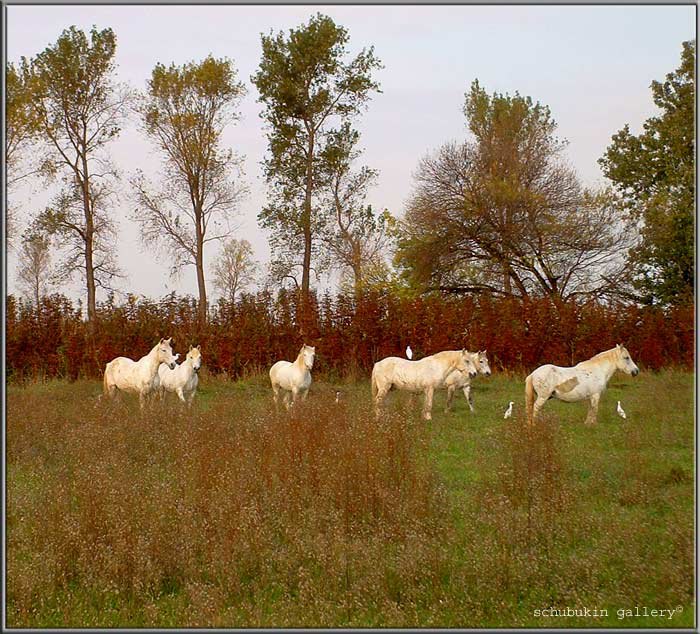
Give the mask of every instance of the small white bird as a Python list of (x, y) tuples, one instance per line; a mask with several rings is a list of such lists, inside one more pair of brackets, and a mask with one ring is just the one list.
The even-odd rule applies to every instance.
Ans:
[(340, 391), (336, 391), (335, 403), (339, 403), (340, 401), (341, 393)]
[(617, 414), (624, 419), (626, 419), (626, 414), (621, 405), (620, 401), (618, 401), (617, 404)]
[(413, 352), (409, 344), (406, 349), (406, 357), (410, 360), (411, 360), (413, 356)]
[(510, 400), (509, 405), (504, 414), (504, 419), (507, 419), (511, 417), (514, 403), (515, 402), (511, 401)]

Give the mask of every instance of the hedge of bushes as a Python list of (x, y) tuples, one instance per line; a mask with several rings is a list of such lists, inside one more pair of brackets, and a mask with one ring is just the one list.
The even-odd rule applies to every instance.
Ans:
[(487, 349), (493, 370), (525, 371), (545, 362), (570, 365), (624, 341), (638, 365), (655, 370), (667, 366), (694, 367), (694, 314), (692, 306), (669, 309), (575, 301), (560, 302), (545, 298), (527, 300), (431, 296), (409, 298), (386, 293), (371, 293), (359, 299), (341, 294), (314, 297), (302, 329), (298, 319), (299, 309), (296, 294), (282, 290), (275, 295), (267, 291), (242, 296), (233, 304), (222, 301), (211, 307), (208, 325), (200, 327), (197, 322), (196, 299), (171, 293), (158, 301), (131, 297), (119, 304), (112, 298), (98, 306), (99, 320), (92, 332), (81, 316), (81, 308), (62, 295), (45, 296), (39, 308), (12, 296), (7, 296), (6, 367), (10, 379), (39, 375), (50, 377), (100, 377), (106, 362), (117, 356), (141, 357), (149, 351), (160, 337), (173, 336), (174, 351), (184, 353), (190, 345), (201, 344), (204, 362), (209, 371), (237, 377), (266, 370), (276, 359), (293, 359), (303, 341), (316, 346), (316, 373), (361, 376), (370, 373), (373, 362), (388, 355), (401, 355), (409, 343), (418, 357), (449, 348)]

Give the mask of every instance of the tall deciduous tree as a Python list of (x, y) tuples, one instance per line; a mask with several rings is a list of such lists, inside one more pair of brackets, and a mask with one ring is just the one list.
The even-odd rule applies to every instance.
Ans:
[(17, 277), (20, 287), (28, 297), (32, 299), (38, 312), (41, 298), (45, 295), (52, 282), (50, 242), (48, 237), (35, 229), (30, 227), (23, 237), (18, 256), (19, 260), (19, 267), (17, 273)]
[(295, 266), (301, 266), (302, 307), (308, 300), (313, 256), (317, 248), (318, 232), (324, 221), (320, 217), (321, 210), (315, 200), (323, 173), (322, 154), (329, 132), (350, 120), (362, 110), (371, 92), (380, 89), (371, 72), (381, 67), (372, 47), (363, 50), (352, 59), (347, 59), (348, 31), (327, 16), (316, 14), (308, 23), (290, 31), (286, 38), (283, 32), (262, 36), (262, 58), (258, 72), (251, 78), (260, 93), (259, 99), (265, 106), (264, 117), (268, 124), (269, 155), (265, 163), (266, 178), (270, 188), (268, 205), (259, 215), (260, 224), (274, 233), (271, 243), (281, 269), (292, 275)]
[(207, 312), (207, 296), (204, 269), (205, 245), (212, 241), (225, 239), (233, 230), (229, 222), (245, 190), (238, 180), (239, 159), (231, 150), (221, 148), (221, 137), (226, 126), (239, 118), (237, 107), (246, 89), (236, 78), (236, 72), (231, 61), (226, 59), (217, 60), (210, 56), (199, 63), (188, 63), (182, 66), (157, 64), (148, 83), (147, 93), (141, 97), (138, 107), (145, 131), (163, 155), (162, 177), (158, 186), (151, 185), (142, 173), (132, 180), (138, 205), (134, 218), (140, 223), (144, 240), (161, 246), (172, 259), (174, 274), (186, 265), (195, 265), (199, 295), (199, 323), (205, 323)]
[(368, 190), (376, 181), (377, 171), (365, 166), (353, 171), (353, 165), (362, 153), (357, 148), (359, 134), (346, 123), (340, 129), (329, 134), (328, 141), (322, 152), (322, 163), (324, 167), (324, 176), (320, 190), (320, 203), (326, 210), (324, 223), (320, 233), (320, 242), (330, 267), (341, 272), (341, 282), (349, 281), (356, 297), (360, 296), (365, 288), (385, 280), (389, 272), (384, 257), (390, 240), (389, 231), (393, 219), (387, 211), (376, 213), (372, 207), (365, 202)]
[(114, 56), (116, 48), (116, 37), (110, 28), (99, 31), (93, 27), (88, 38), (84, 32), (73, 26), (62, 32), (56, 43), (37, 55), (30, 63), (32, 111), (38, 122), (40, 136), (48, 148), (47, 157), (49, 171), (63, 174), (63, 188), (53, 204), (39, 217), (43, 228), (59, 236), (69, 251), (62, 268), (66, 274), (81, 273), (86, 283), (88, 320), (92, 326), (96, 318), (96, 286), (109, 287), (110, 280), (119, 274), (113, 256), (115, 225), (109, 211), (114, 198), (115, 172), (105, 148), (119, 133), (123, 120), (128, 93), (114, 82)]
[(225, 242), (221, 253), (213, 265), (213, 277), (215, 286), (232, 304), (235, 300), (236, 294), (246, 288), (254, 281), (257, 270), (257, 264), (253, 258), (253, 252), (250, 242), (244, 240), (230, 239)]
[(435, 154), (422, 159), (415, 177), (415, 186), (401, 230), (397, 259), (410, 279), (420, 287), (458, 292), (490, 292), (506, 296), (548, 295), (565, 298), (575, 294), (602, 294), (616, 290), (624, 278), (628, 237), (618, 211), (611, 203), (609, 192), (587, 192), (561, 157), (566, 144), (555, 136), (556, 126), (548, 108), (519, 95), (488, 95), (476, 80), (466, 98), (465, 111), (472, 138), (462, 143), (447, 143)]
[(653, 81), (651, 85), (653, 100), (662, 113), (647, 120), (640, 135), (634, 136), (627, 125), (615, 135), (605, 154), (599, 161), (605, 174), (614, 184), (616, 191), (628, 209), (641, 225), (641, 240), (633, 251), (633, 259), (636, 266), (635, 286), (643, 293), (645, 301), (672, 304), (692, 301), (694, 281), (695, 138), (695, 62), (696, 44), (694, 40), (682, 43), (681, 66), (667, 76), (664, 82)]

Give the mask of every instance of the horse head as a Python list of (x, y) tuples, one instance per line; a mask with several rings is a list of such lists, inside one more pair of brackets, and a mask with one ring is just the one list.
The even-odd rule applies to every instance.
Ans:
[(159, 364), (164, 363), (168, 365), (171, 370), (175, 369), (177, 357), (173, 355), (171, 345), (172, 337), (167, 339), (161, 339), (156, 347), (157, 351), (157, 359)]
[(186, 359), (191, 360), (193, 369), (196, 373), (200, 369), (202, 361), (201, 354), (201, 346), (199, 345), (195, 347), (190, 346)]
[(616, 344), (617, 358), (617, 369), (636, 377), (639, 373), (639, 369), (632, 359), (629, 353), (623, 344)]
[(476, 354), (475, 362), (478, 372), (483, 375), (490, 376), (491, 372), (487, 356), (486, 350), (480, 351)]
[(312, 369), (315, 358), (315, 347), (304, 344), (303, 345), (299, 356), (303, 356), (304, 365), (308, 370)]

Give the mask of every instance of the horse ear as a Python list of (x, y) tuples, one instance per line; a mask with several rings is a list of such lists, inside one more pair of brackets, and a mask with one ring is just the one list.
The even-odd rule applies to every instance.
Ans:
[(619, 349), (623, 347), (623, 344), (621, 343), (619, 343), (615, 346)]
[(201, 350), (201, 345), (198, 345), (195, 347), (199, 350)]
[(192, 346), (190, 344), (188, 352), (189, 351), (191, 351), (192, 350)]

